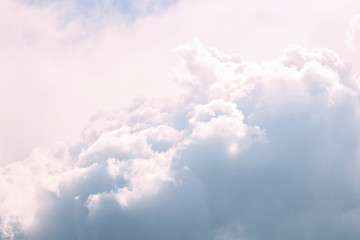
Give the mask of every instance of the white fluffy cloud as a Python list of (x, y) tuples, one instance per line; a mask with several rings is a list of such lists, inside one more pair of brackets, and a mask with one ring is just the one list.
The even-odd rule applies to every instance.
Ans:
[[(270, 2), (247, 0), (181, 0), (177, 1), (157, 0), (101, 0), (93, 1), (71, 0), (0, 0), (0, 53), (0, 115), (5, 117), (0, 125), (0, 165), (17, 160), (23, 160), (34, 147), (49, 147), (50, 143), (60, 140), (73, 143), (79, 139), (79, 133), (86, 121), (97, 111), (107, 111), (129, 103), (135, 94), (144, 94), (148, 96), (173, 95), (177, 94), (177, 89), (168, 81), (171, 68), (175, 66), (176, 59), (171, 49), (197, 37), (207, 45), (215, 46), (223, 51), (239, 53), (248, 60), (275, 59), (283, 49), (292, 44), (299, 44), (307, 49), (323, 46), (334, 50), (347, 62), (352, 62), (354, 68), (360, 69), (358, 55), (348, 56), (350, 51), (344, 44), (345, 33), (351, 16), (358, 14), (359, 4), (358, 0), (311, 1), (307, 0), (274, 0)], [(211, 92), (216, 95), (233, 86), (213, 85)], [(217, 55), (225, 62), (226, 57), (213, 50), (210, 54)], [(248, 89), (238, 89), (237, 96), (245, 93)], [(128, 12), (134, 13), (138, 18), (129, 19)], [(159, 4), (165, 8), (158, 12)]]
[(173, 76), (184, 92), (175, 102), (140, 98), (127, 108), (95, 116), (83, 132), (83, 140), (73, 147), (62, 143), (52, 150), (34, 150), (26, 160), (9, 164), (1, 169), (0, 182), (0, 201), (1, 239), (162, 239), (356, 239), (360, 236), (359, 159), (360, 133), (357, 126), (360, 119), (358, 88), (344, 62), (331, 50), (319, 48), (310, 51), (298, 46), (290, 46), (278, 60), (258, 62), (245, 61), (236, 55), (227, 55), (213, 48), (206, 48), (197, 40), (176, 49), (180, 63)]
[[(163, 8), (168, 1), (139, 0), (128, 1), (97, 1), (91, 6), (77, 0), (51, 1), (46, 4), (26, 4), (22, 1), (0, 0), (0, 114), (2, 118), (0, 126), (0, 239), (54, 240), (73, 239), (213, 239), (217, 240), (246, 239), (360, 239), (359, 162), (359, 108), (360, 80), (351, 70), (359, 71), (358, 57), (342, 43), (349, 16), (355, 15), (359, 5), (358, 0), (326, 1), (275, 0), (271, 2), (243, 0), (181, 0), (167, 9)], [(354, 49), (359, 43), (359, 15), (352, 19), (347, 43)], [(242, 57), (205, 46), (198, 40), (171, 49), (196, 37), (223, 50), (242, 53)], [(137, 92), (145, 94), (119, 110)], [(75, 140), (80, 128), (85, 126), (78, 144), (67, 143)], [(44, 148), (56, 139), (63, 139), (67, 142)], [(24, 157), (35, 146), (41, 146)], [(86, 124), (87, 118), (97, 112)]]

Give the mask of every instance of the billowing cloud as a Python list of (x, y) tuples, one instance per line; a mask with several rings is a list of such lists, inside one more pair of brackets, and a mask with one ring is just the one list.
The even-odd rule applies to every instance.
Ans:
[[(308, 0), (275, 0), (271, 2), (247, 0), (207, 0), (131, 0), (101, 0), (93, 1), (71, 0), (0, 0), (0, 7), (0, 64), (0, 116), (7, 116), (2, 119), (0, 126), (0, 165), (17, 160), (22, 160), (36, 147), (48, 148), (50, 144), (59, 140), (73, 143), (79, 140), (80, 131), (85, 123), (95, 112), (112, 110), (129, 103), (136, 94), (143, 94), (147, 96), (173, 95), (177, 94), (177, 89), (169, 80), (170, 71), (176, 64), (176, 58), (171, 49), (197, 37), (207, 45), (215, 46), (223, 51), (240, 53), (245, 59), (259, 61), (273, 59), (279, 56), (282, 50), (292, 44), (299, 44), (307, 49), (323, 46), (334, 50), (348, 63), (359, 72), (358, 55), (350, 56), (349, 50), (344, 43), (345, 33), (349, 23), (349, 17), (358, 14), (359, 4), (358, 0), (320, 0), (316, 2)], [(220, 89), (213, 85), (213, 94)]]
[(50, 150), (35, 149), (26, 160), (9, 164), (0, 169), (0, 201), (1, 239), (188, 239), (358, 239), (360, 219), (359, 139), (359, 90), (346, 65), (335, 52), (324, 48), (310, 50), (294, 45), (285, 50), (280, 58), (272, 61), (252, 62), (238, 56), (225, 54), (214, 48), (205, 47), (197, 40), (175, 49), (181, 62), (172, 75), (183, 92), (176, 100), (139, 98), (131, 105), (116, 111), (96, 115), (84, 130), (82, 141), (72, 147), (62, 143)]
[[(349, 16), (356, 14), (359, 1), (292, 1), (276, 0), (272, 2), (227, 0), (222, 1), (182, 0), (177, 2), (164, 0), (102, 1), (87, 2), (75, 0), (59, 1), (21, 1), (1, 0), (0, 5), (0, 86), (0, 111), (2, 118), (0, 128), (0, 239), (22, 239), (35, 240), (62, 239), (213, 239), (220, 240), (243, 239), (359, 239), (360, 210), (359, 193), (359, 75), (352, 75), (351, 66), (358, 72), (357, 56), (350, 56), (343, 39)], [(355, 49), (359, 42), (359, 15), (352, 19), (347, 43)], [(199, 40), (171, 49), (195, 37), (222, 49), (243, 54), (227, 54), (215, 48), (205, 47)], [(143, 92), (148, 97), (141, 97), (119, 110), (110, 110), (124, 105), (135, 92)], [(85, 126), (78, 144), (69, 143), (75, 141), (79, 127)], [(55, 142), (54, 138), (66, 140), (48, 148), (43, 146)], [(179, 64), (169, 76), (175, 60), (178, 55)], [(273, 56), (289, 45), (278, 59)], [(35, 149), (26, 158), (27, 151), (37, 145), (41, 147)], [(97, 112), (87, 125), (88, 116)], [(169, 98), (153, 97), (168, 94)]]

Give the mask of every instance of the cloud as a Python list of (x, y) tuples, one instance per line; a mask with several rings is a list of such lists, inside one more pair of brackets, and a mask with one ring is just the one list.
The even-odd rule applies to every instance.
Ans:
[(360, 15), (357, 15), (353, 17), (350, 22), (350, 30), (347, 34), (347, 38), (346, 42), (350, 48), (355, 49), (353, 50), (358, 50), (360, 45)]
[[(166, 1), (118, 1), (108, 0), (88, 1), (68, 0), (62, 1), (50, 0), (46, 1), (28, 0), (17, 1), (2, 0), (0, 10), (1, 14), (0, 57), (1, 68), (0, 75), (0, 114), (6, 117), (0, 126), (0, 165), (18, 160), (22, 160), (36, 147), (48, 148), (50, 144), (59, 140), (74, 143), (80, 139), (80, 131), (85, 123), (94, 113), (115, 109), (125, 104), (129, 104), (135, 95), (142, 94), (147, 96), (176, 95), (178, 90), (169, 79), (172, 67), (176, 65), (176, 58), (171, 49), (196, 37), (208, 45), (215, 46), (223, 51), (240, 53), (246, 60), (262, 61), (276, 58), (283, 49), (294, 43), (299, 44), (307, 49), (312, 49), (319, 46), (325, 46), (337, 52), (345, 62), (353, 62), (353, 69), (360, 69), (355, 60), (348, 56), (348, 50), (343, 42), (344, 30), (348, 28), (349, 17), (357, 14), (358, 0), (305, 2), (294, 0), (290, 3), (284, 0), (276, 0), (272, 4), (261, 1), (237, 0), (211, 1), (196, 0)], [(213, 95), (223, 91), (217, 86), (213, 86)], [(136, 15), (127, 16), (127, 10)]]
[[(78, 4), (25, 5), (17, 1), (2, 0), (0, 4), (1, 20), (0, 55), (0, 110), (3, 117), (0, 127), (0, 239), (134, 239), (359, 239), (358, 167), (359, 77), (352, 75), (342, 41), (344, 26), (357, 9), (358, 1), (336, 2), (320, 1), (313, 3), (275, 1), (271, 4), (261, 2), (232, 0), (220, 1), (182, 0), (160, 13), (152, 1), (135, 1), (133, 12), (139, 17), (130, 22), (123, 10), (115, 11), (107, 5), (89, 6), (80, 14)], [(79, 144), (59, 143), (54, 147), (43, 147), (57, 139), (76, 140), (78, 129), (85, 126)], [(195, 37), (220, 49), (243, 54), (227, 54), (215, 48), (205, 47), (199, 40), (171, 49)], [(140, 97), (119, 111), (113, 109), (125, 104), (138, 91), (151, 97)], [(356, 20), (352, 20), (354, 34), (349, 35), (352, 42), (356, 42)], [(169, 77), (174, 61), (177, 54), (180, 63)], [(294, 42), (302, 45), (290, 45), (277, 60), (278, 52)], [(24, 158), (29, 150), (41, 145)], [(97, 112), (87, 125), (87, 118)], [(331, 50), (314, 46), (329, 46)], [(172, 98), (160, 98), (167, 94)]]
[[(157, 46), (149, 52), (150, 46), (154, 46), (154, 42), (149, 40), (147, 44), (139, 44), (136, 38), (144, 40), (144, 36), (139, 36), (134, 23), (130, 23), (122, 13), (116, 11), (112, 14), (106, 14), (95, 8), (90, 16), (84, 16), (72, 12), (80, 9), (72, 7), (71, 1), (60, 3), (48, 3), (43, 6), (24, 4), (19, 1), (7, 1), (0, 2), (1, 16), (0, 25), (3, 31), (0, 33), (1, 67), (0, 113), (6, 117), (0, 127), (0, 165), (24, 159), (34, 147), (50, 147), (47, 143), (59, 140), (64, 140), (75, 143), (80, 137), (80, 131), (84, 123), (96, 112), (110, 110), (130, 101), (135, 94), (161, 95), (167, 83), (158, 79), (167, 77), (165, 71), (155, 77), (162, 67), (162, 63), (148, 64), (155, 53), (161, 55)], [(129, 84), (128, 79), (134, 79), (134, 84)], [(153, 81), (144, 81), (148, 76)], [(150, 14), (141, 18), (151, 18)], [(132, 49), (138, 49), (136, 55)], [(17, 130), (13, 130), (15, 125)]]
[(229, 55), (204, 46), (197, 40), (175, 49), (181, 62), (174, 72), (174, 79), (182, 89), (182, 95), (175, 100), (139, 98), (130, 105), (117, 111), (96, 114), (83, 132), (83, 139), (72, 147), (60, 142), (54, 149), (46, 150), (36, 149), (26, 160), (9, 164), (0, 169), (0, 201), (1, 239), (165, 239), (340, 239), (357, 239), (359, 235), (359, 164), (358, 160), (360, 133), (357, 126), (360, 119), (358, 89), (354, 88), (347, 67), (335, 52), (324, 48), (310, 50), (294, 45), (288, 48), (278, 60), (258, 62), (247, 61), (235, 55)]

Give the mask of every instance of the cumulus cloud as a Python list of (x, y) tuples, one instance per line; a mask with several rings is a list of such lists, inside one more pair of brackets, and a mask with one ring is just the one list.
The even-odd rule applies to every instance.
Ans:
[(1, 239), (178, 239), (355, 239), (359, 237), (360, 206), (359, 155), (360, 133), (357, 126), (360, 119), (358, 90), (354, 86), (347, 67), (335, 52), (324, 48), (310, 50), (294, 45), (288, 48), (278, 60), (258, 62), (247, 61), (236, 55), (228, 55), (216, 49), (205, 47), (197, 40), (175, 49), (181, 62), (172, 75), (184, 92), (177, 100), (139, 98), (126, 108), (94, 116), (83, 132), (83, 140), (73, 147), (63, 143), (50, 150), (35, 149), (26, 160), (5, 165), (0, 171), (0, 207)]
[[(0, 165), (25, 158), (34, 147), (49, 147), (49, 143), (59, 140), (73, 143), (79, 139), (80, 130), (91, 115), (99, 111), (107, 111), (129, 102), (138, 93), (153, 96), (169, 94), (173, 95), (177, 94), (177, 88), (168, 81), (168, 75), (177, 62), (171, 49), (196, 37), (208, 45), (212, 45), (227, 52), (238, 52), (248, 60), (275, 59), (284, 48), (294, 43), (300, 44), (307, 49), (312, 49), (317, 46), (325, 46), (334, 50), (347, 62), (357, 63), (346, 55), (348, 48), (343, 44), (344, 30), (348, 28), (349, 16), (357, 15), (359, 0), (310, 1), (298, 0), (275, 0), (270, 3), (259, 1), (245, 0), (240, 2), (236, 0), (181, 0), (177, 1), (167, 0), (101, 0), (93, 1), (71, 0), (1, 0), (0, 5), (0, 27), (0, 63), (0, 115), (5, 117), (0, 125)], [(221, 94), (223, 90), (219, 84), (212, 86), (211, 94)], [(216, 55), (224, 61), (226, 57), (212, 49), (210, 54)], [(243, 94), (246, 88), (232, 94)], [(233, 86), (222, 86), (228, 88)]]

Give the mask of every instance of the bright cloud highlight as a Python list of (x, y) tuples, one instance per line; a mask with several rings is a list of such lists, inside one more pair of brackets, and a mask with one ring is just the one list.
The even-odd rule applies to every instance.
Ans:
[(24, 161), (9, 164), (1, 170), (1, 197), (0, 206), (2, 238), (25, 239), (111, 239), (125, 237), (129, 239), (266, 239), (342, 238), (355, 239), (360, 233), (358, 229), (359, 219), (359, 132), (356, 127), (359, 120), (359, 93), (343, 62), (334, 52), (327, 49), (315, 49), (311, 51), (295, 46), (289, 47), (278, 60), (258, 63), (244, 60), (203, 46), (198, 40), (176, 49), (181, 63), (173, 75), (185, 90), (176, 103), (140, 98), (127, 108), (112, 113), (97, 115), (84, 131), (84, 139), (73, 148), (60, 143), (57, 148), (48, 151), (36, 150)]
[[(46, 240), (147, 239), (245, 240), (328, 239), (360, 239), (360, 203), (359, 153), (360, 147), (360, 89), (356, 51), (359, 40), (359, 16), (354, 11), (359, 2), (350, 0), (344, 4), (324, 2), (274, 0), (271, 4), (260, 1), (225, 0), (220, 2), (196, 0), (164, 1), (97, 1), (94, 5), (77, 1), (49, 2), (0, 0), (0, 26), (3, 30), (0, 34), (0, 109), (3, 119), (0, 129), (0, 240)], [(66, 139), (50, 147), (55, 137)], [(349, 30), (344, 28), (353, 15)], [(129, 100), (137, 93), (143, 93), (134, 100)]]

